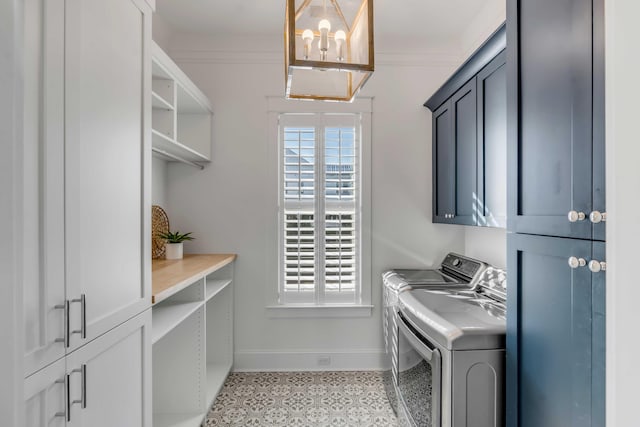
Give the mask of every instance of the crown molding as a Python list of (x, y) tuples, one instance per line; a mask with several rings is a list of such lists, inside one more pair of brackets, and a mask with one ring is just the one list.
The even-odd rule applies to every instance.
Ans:
[[(282, 64), (284, 60), (284, 51), (253, 51), (249, 50), (237, 51), (214, 49), (200, 49), (176, 48), (170, 50), (170, 55), (174, 61), (181, 63), (222, 64)], [(381, 66), (431, 66), (460, 64), (463, 58), (462, 52), (453, 50), (449, 51), (435, 51), (411, 52), (407, 51), (381, 52), (376, 52), (375, 64)]]

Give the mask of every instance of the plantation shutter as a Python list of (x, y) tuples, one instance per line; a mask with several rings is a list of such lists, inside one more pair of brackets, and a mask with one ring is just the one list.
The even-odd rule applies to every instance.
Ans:
[(360, 205), (359, 185), (360, 179), (359, 116), (354, 114), (331, 115), (327, 114), (280, 115), (281, 184), (280, 189), (281, 252), (281, 278), (280, 297), (281, 303), (337, 304), (345, 303), (352, 304), (360, 299), (359, 271), (360, 265), (359, 213)]

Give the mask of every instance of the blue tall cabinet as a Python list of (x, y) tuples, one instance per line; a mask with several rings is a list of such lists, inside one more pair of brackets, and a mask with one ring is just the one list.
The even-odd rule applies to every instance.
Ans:
[(508, 173), (507, 268), (510, 276), (507, 328), (507, 425), (524, 427), (605, 426), (605, 226), (606, 222), (604, 156), (604, 0), (507, 0), (507, 72), (508, 140), (507, 151)]

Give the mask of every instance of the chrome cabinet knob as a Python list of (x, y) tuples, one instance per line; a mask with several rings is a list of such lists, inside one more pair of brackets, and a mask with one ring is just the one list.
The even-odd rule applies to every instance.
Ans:
[(586, 265), (586, 260), (583, 258), (578, 258), (574, 256), (573, 256), (568, 259), (568, 263), (571, 268), (573, 269), (577, 269), (578, 267), (582, 267)]
[(591, 222), (595, 224), (606, 221), (606, 212), (602, 213), (596, 210), (597, 211), (592, 211), (589, 216)]
[(585, 213), (583, 212), (578, 212), (574, 210), (573, 210), (568, 213), (568, 220), (573, 223), (579, 221), (583, 221), (586, 217)]
[(595, 260), (593, 260), (589, 262), (589, 268), (593, 273), (597, 273), (601, 271), (606, 271), (606, 262), (602, 262)]

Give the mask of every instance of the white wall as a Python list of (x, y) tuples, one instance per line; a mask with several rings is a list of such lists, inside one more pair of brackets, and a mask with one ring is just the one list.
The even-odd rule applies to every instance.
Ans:
[(167, 170), (169, 166), (167, 161), (154, 156), (152, 159), (152, 205), (158, 205), (168, 212), (167, 190), (168, 180), (168, 172)]
[(621, 0), (606, 0), (606, 123), (607, 212), (607, 363), (607, 425), (618, 427), (638, 427), (637, 389), (640, 382), (640, 341), (638, 337), (638, 303), (640, 299), (640, 287), (638, 283), (638, 246), (640, 239), (640, 222), (637, 215), (640, 210), (640, 169), (637, 164), (640, 157), (640, 145), (638, 137), (638, 100), (640, 96), (640, 81), (638, 77), (640, 66), (637, 43), (640, 38), (640, 29), (637, 18), (640, 14), (640, 2)]
[(265, 309), (267, 287), (277, 288), (276, 277), (267, 275), (268, 252), (277, 251), (277, 242), (269, 237), (277, 223), (277, 200), (267, 196), (278, 183), (269, 178), (270, 162), (276, 162), (277, 158), (268, 158), (269, 129), (266, 96), (283, 95), (284, 83), (281, 40), (259, 41), (261, 49), (243, 53), (225, 51), (232, 45), (236, 47), (243, 42), (200, 39), (194, 36), (178, 36), (173, 39), (171, 52), (183, 69), (210, 98), (214, 106), (214, 137), (212, 162), (203, 172), (182, 164), (169, 167), (168, 201), (173, 226), (185, 231), (193, 231), (198, 240), (187, 243), (186, 250), (192, 252), (237, 252), (235, 304), (236, 369), (316, 368), (316, 354), (332, 354), (333, 364), (327, 368), (371, 369), (380, 367), (379, 355), (382, 349), (380, 308), (381, 294), (380, 273), (392, 267), (425, 267), (438, 263), (447, 251), (464, 249), (464, 228), (431, 224), (431, 115), (422, 105), (460, 63), (459, 55), (438, 56), (418, 55), (378, 55), (376, 71), (364, 90), (364, 96), (373, 96), (372, 165), (372, 278), (373, 316), (364, 318), (271, 319)]
[(502, 229), (485, 227), (465, 227), (465, 250), (464, 254), (470, 257), (479, 259), (499, 268), (506, 269), (506, 229)]
[(506, 21), (506, 0), (485, 0), (485, 4), (474, 20), (472, 21), (462, 33), (460, 39), (460, 46), (464, 57), (470, 56), (500, 25)]
[(168, 25), (161, 15), (154, 13), (152, 17), (152, 38), (162, 49), (166, 51), (169, 47), (171, 38), (173, 33), (172, 27)]

